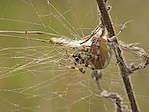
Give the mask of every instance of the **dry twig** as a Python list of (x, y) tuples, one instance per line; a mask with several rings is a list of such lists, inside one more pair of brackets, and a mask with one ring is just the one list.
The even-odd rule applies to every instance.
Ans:
[[(137, 104), (135, 96), (133, 90), (132, 85), (128, 76), (128, 74), (130, 74), (137, 70), (141, 68), (143, 68), (142, 65), (137, 66), (137, 67), (134, 66), (130, 68), (129, 69), (125, 62), (123, 57), (122, 52), (119, 46), (119, 43), (117, 37), (116, 37), (114, 41), (112, 43), (113, 50), (114, 50), (117, 61), (118, 64), (120, 69), (121, 75), (123, 79), (127, 93), (130, 103), (131, 107), (133, 112), (139, 112), (139, 108)], [(115, 36), (116, 35), (114, 30), (110, 16), (106, 7), (106, 4), (104, 0), (97, 0), (98, 5), (100, 10), (104, 25), (105, 25), (109, 35), (109, 38), (111, 38)], [(148, 65), (149, 61), (149, 55), (145, 53), (144, 53), (139, 56), (143, 57), (143, 62), (144, 64), (145, 62), (144, 67)], [(131, 47), (124, 47), (123, 45), (125, 44), (120, 44), (122, 45), (122, 48), (128, 48), (128, 49)]]

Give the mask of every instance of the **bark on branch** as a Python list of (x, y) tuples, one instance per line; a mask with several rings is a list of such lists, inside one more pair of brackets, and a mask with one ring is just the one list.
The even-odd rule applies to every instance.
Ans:
[[(128, 74), (131, 74), (132, 72), (132, 70), (128, 68), (123, 58), (122, 52), (118, 44), (117, 37), (112, 43), (113, 50), (114, 50), (117, 61), (118, 64), (120, 69), (121, 75), (123, 79), (123, 80), (127, 93), (130, 103), (131, 107), (133, 112), (139, 112), (139, 110), (136, 100), (133, 90), (132, 85), (128, 76)], [(110, 16), (108, 12), (108, 10), (106, 6), (105, 0), (97, 0), (98, 5), (101, 13), (102, 19), (103, 22), (108, 32), (109, 36), (109, 38), (111, 38), (115, 36), (115, 33), (112, 23)]]

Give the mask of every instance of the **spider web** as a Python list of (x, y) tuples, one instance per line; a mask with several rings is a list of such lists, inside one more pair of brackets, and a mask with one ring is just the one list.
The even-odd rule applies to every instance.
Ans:
[[(0, 107), (0, 111), (5, 112), (77, 112), (109, 112), (114, 111), (114, 106), (109, 100), (105, 99), (100, 96), (100, 91), (97, 89), (95, 81), (91, 77), (91, 70), (88, 68), (85, 69), (87, 73), (83, 74), (78, 71), (69, 69), (59, 65), (60, 62), (65, 64), (69, 66), (74, 66), (72, 62), (67, 57), (63, 47), (55, 44), (45, 43), (40, 42), (31, 40), (5, 37), (0, 37)], [(97, 10), (96, 1), (88, 0), (82, 0), (78, 1), (70, 0), (23, 0), (7, 0), (1, 1), (0, 8), (0, 30), (17, 31), (42, 31), (66, 36), (70, 39), (78, 40), (85, 36), (90, 34), (94, 28), (98, 25), (99, 18), (99, 14)], [(114, 56), (113, 55), (110, 65), (102, 71), (104, 75), (100, 81), (104, 89), (110, 92), (115, 92), (121, 95), (124, 100), (124, 104), (128, 105), (127, 95), (124, 89), (122, 80), (118, 70)], [(134, 87), (140, 108), (142, 109), (148, 105), (149, 97), (147, 86), (148, 82), (147, 70), (145, 71), (141, 71), (132, 76), (134, 85)], [(28, 38), (36, 38), (44, 40), (48, 40), (52, 37), (49, 36), (36, 34), (28, 34)], [(137, 61), (137, 59), (133, 58), (126, 59), (129, 63), (132, 62)], [(10, 34), (10, 35), (25, 36), (25, 34)], [(74, 50), (67, 48), (71, 54)], [(145, 111), (149, 110), (145, 108)]]

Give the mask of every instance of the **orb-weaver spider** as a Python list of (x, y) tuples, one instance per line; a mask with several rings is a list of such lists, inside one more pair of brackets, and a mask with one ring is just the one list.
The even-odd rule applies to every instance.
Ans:
[[(89, 38), (86, 39), (81, 43), (80, 44), (84, 43), (90, 40), (91, 38), (91, 45), (87, 47), (84, 47), (84, 48), (80, 54), (80, 52), (76, 52), (72, 54), (70, 54), (64, 49), (66, 51), (66, 55), (69, 57), (72, 62), (74, 62), (75, 67), (73, 66), (68, 66), (64, 64), (60, 63), (61, 65), (66, 67), (67, 68), (78, 70), (84, 74), (85, 72), (86, 71), (82, 68), (76, 66), (79, 65), (83, 65), (85, 67), (90, 67), (93, 71), (91, 75), (97, 82), (98, 84), (98, 79), (101, 77), (102, 73), (101, 74), (100, 69), (102, 69), (106, 67), (109, 63), (111, 59), (112, 53), (111, 45), (110, 44), (107, 40), (103, 38), (105, 35), (105, 27), (104, 27), (101, 25), (99, 25), (92, 33)], [(99, 34), (100, 31), (100, 36)]]

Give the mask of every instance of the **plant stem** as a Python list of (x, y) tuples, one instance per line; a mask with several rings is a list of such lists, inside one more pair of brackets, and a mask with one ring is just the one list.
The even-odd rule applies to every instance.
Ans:
[[(135, 96), (133, 90), (130, 80), (128, 76), (128, 74), (131, 74), (132, 72), (127, 66), (125, 63), (125, 62), (122, 55), (121, 49), (119, 48), (117, 38), (116, 38), (114, 42), (112, 44), (113, 50), (114, 50), (117, 61), (118, 64), (121, 72), (121, 77), (122, 75), (123, 80), (127, 93), (130, 103), (132, 111), (135, 112), (139, 112), (139, 108), (137, 104)], [(114, 36), (115, 36), (115, 32), (113, 27), (111, 19), (109, 14), (104, 0), (97, 0), (98, 5), (101, 13), (102, 19), (103, 22), (106, 27), (107, 31), (108, 31), (109, 37), (110, 38)]]

